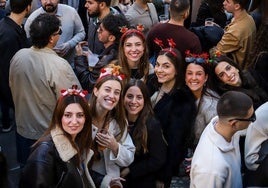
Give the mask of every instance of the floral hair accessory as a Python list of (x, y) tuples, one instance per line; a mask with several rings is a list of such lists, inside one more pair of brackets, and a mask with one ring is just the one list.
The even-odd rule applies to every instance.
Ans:
[(123, 80), (126, 76), (124, 74), (120, 73), (121, 67), (121, 66), (113, 64), (109, 64), (108, 67), (102, 68), (101, 71), (100, 75), (97, 82), (103, 78), (107, 76), (112, 75), (117, 77), (121, 80)]
[(209, 60), (210, 63), (213, 63), (214, 62), (216, 58), (220, 57), (222, 55), (220, 51), (217, 51), (213, 54), (212, 54), (210, 59)]
[(175, 48), (176, 44), (172, 38), (168, 39), (167, 40), (168, 44), (170, 48), (164, 48), (164, 45), (162, 40), (157, 38), (155, 38), (154, 41), (161, 49), (162, 50), (170, 53), (174, 56), (177, 57), (176, 53), (171, 49)]
[(64, 97), (68, 95), (75, 95), (83, 97), (85, 100), (85, 98), (88, 93), (88, 91), (84, 90), (78, 89), (78, 86), (76, 85), (72, 85), (72, 87), (66, 90), (67, 89), (62, 89), (61, 92), (61, 96)]
[(185, 61), (188, 63), (196, 62), (197, 63), (208, 63), (209, 61), (208, 62), (209, 54), (207, 53), (195, 54), (190, 52), (190, 50), (188, 50), (184, 53), (186, 54)]

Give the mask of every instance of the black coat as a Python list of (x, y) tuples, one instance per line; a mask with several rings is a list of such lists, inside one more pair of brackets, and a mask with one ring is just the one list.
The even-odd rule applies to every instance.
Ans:
[[(148, 137), (147, 141), (148, 151), (147, 153), (135, 153), (134, 162), (129, 166), (130, 172), (126, 178), (126, 185), (124, 185), (124, 188), (152, 188), (156, 187), (157, 174), (158, 174), (160, 169), (162, 168), (166, 161), (166, 156), (167, 146), (163, 137), (160, 122), (154, 118), (147, 121), (147, 129)], [(134, 127), (133, 129), (135, 129), (135, 125)], [(132, 136), (131, 131), (130, 134)]]
[(164, 95), (158, 102), (154, 108), (155, 113), (156, 117), (160, 120), (162, 127), (163, 133), (168, 145), (167, 155), (167, 159), (166, 163), (162, 169), (160, 173), (159, 180), (164, 181), (166, 185), (170, 185), (171, 180), (173, 176), (178, 174), (179, 168), (180, 163), (184, 160), (186, 153), (187, 148), (191, 146), (192, 142), (191, 137), (196, 114), (196, 109), (195, 100), (193, 95), (190, 90), (186, 88), (177, 89), (168, 94), (164, 94)]
[(89, 68), (87, 58), (86, 56), (76, 56), (75, 59), (75, 72), (80, 83), (83, 89), (89, 91), (87, 92), (92, 93), (93, 88), (100, 74), (101, 69), (107, 65), (112, 61), (117, 59), (118, 51), (118, 46), (114, 44), (112, 44), (112, 45), (105, 49), (99, 57), (99, 61), (98, 62), (93, 68)]
[(10, 88), (9, 85), (9, 74), (10, 62), (15, 53), (21, 49), (30, 47), (30, 43), (26, 36), (26, 34), (23, 28), (22, 28), (17, 24), (10, 18), (7, 16), (0, 20), (0, 75), (0, 100), (8, 106), (13, 107), (14, 107), (13, 101)]
[(61, 188), (83, 188), (83, 181), (73, 161), (76, 156), (72, 157), (69, 161), (65, 162), (61, 159), (53, 141), (52, 140), (51, 136), (47, 136), (45, 140), (39, 143), (34, 147), (30, 156), (28, 159), (27, 163), (23, 169), (19, 185), (20, 188), (50, 188), (54, 187)]

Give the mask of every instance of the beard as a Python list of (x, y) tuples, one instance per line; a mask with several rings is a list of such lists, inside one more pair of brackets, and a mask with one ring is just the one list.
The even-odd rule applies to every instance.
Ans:
[(57, 7), (57, 5), (49, 4), (42, 6), (42, 8), (48, 13), (52, 13), (56, 11)]
[(100, 11), (99, 8), (97, 9), (93, 12), (92, 13), (88, 13), (89, 17), (98, 17), (100, 15)]

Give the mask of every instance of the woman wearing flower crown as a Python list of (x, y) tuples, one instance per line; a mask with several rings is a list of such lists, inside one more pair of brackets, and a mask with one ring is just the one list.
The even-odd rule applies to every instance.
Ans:
[(88, 104), (85, 98), (86, 92), (77, 89), (77, 86), (73, 86), (73, 88), (62, 91), (62, 95), (58, 100), (53, 115), (52, 120), (49, 127), (42, 137), (34, 144), (31, 155), (30, 155), (22, 173), (19, 186), (22, 187), (29, 187), (33, 188), (50, 187), (71, 188), (75, 187), (79, 188), (90, 187), (95, 187), (94, 183), (86, 167), (91, 159), (93, 152), (90, 148), (92, 144), (92, 135), (91, 116), (89, 111)]
[(141, 31), (143, 30), (143, 26), (139, 25), (138, 24), (137, 29), (133, 29), (123, 28), (122, 29), (123, 34), (120, 40), (119, 49), (119, 65), (124, 68), (123, 69), (124, 74), (126, 74), (127, 80), (127, 82), (131, 78), (140, 79), (144, 80), (146, 83), (148, 76), (148, 75), (153, 73), (153, 67), (149, 62), (148, 54), (148, 50), (146, 44), (146, 40), (144, 35)]
[(122, 79), (124, 79), (124, 75), (120, 74), (120, 66), (110, 65), (107, 67), (102, 69), (100, 76), (95, 85), (93, 91), (90, 101), (90, 109), (92, 113), (92, 123), (93, 131), (92, 131), (94, 142), (93, 146), (94, 154), (94, 159), (90, 168), (93, 179), (97, 187), (101, 187), (106, 188), (116, 183), (121, 188), (120, 168), (128, 166), (134, 159), (135, 147), (127, 130), (127, 123), (122, 98), (121, 99), (123, 86)]
[[(196, 111), (195, 102), (193, 95), (189, 89), (182, 87), (183, 83), (183, 60), (180, 52), (171, 46), (170, 48), (163, 48), (158, 55), (155, 67), (155, 74), (159, 87), (152, 96), (151, 99), (156, 117), (159, 119), (162, 126), (163, 134), (168, 144), (167, 153), (167, 159), (166, 163), (159, 174), (158, 183), (162, 186), (169, 187), (171, 182), (172, 176), (177, 175), (180, 164), (186, 156), (186, 151), (189, 146), (190, 137)], [(170, 38), (169, 42), (173, 47), (173, 40)]]

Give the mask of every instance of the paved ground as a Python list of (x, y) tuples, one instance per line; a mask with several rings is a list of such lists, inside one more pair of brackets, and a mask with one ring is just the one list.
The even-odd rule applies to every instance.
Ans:
[[(8, 133), (4, 133), (0, 132), (0, 145), (6, 156), (9, 170), (9, 178), (12, 183), (13, 184), (11, 188), (17, 188), (18, 180), (19, 182), (20, 171), (19, 166), (16, 159), (16, 154), (15, 137), (15, 133), (14, 128), (12, 131)], [(189, 178), (183, 177), (174, 177), (171, 184), (171, 188), (188, 188), (189, 186)], [(1, 131), (1, 127), (0, 129)]]

